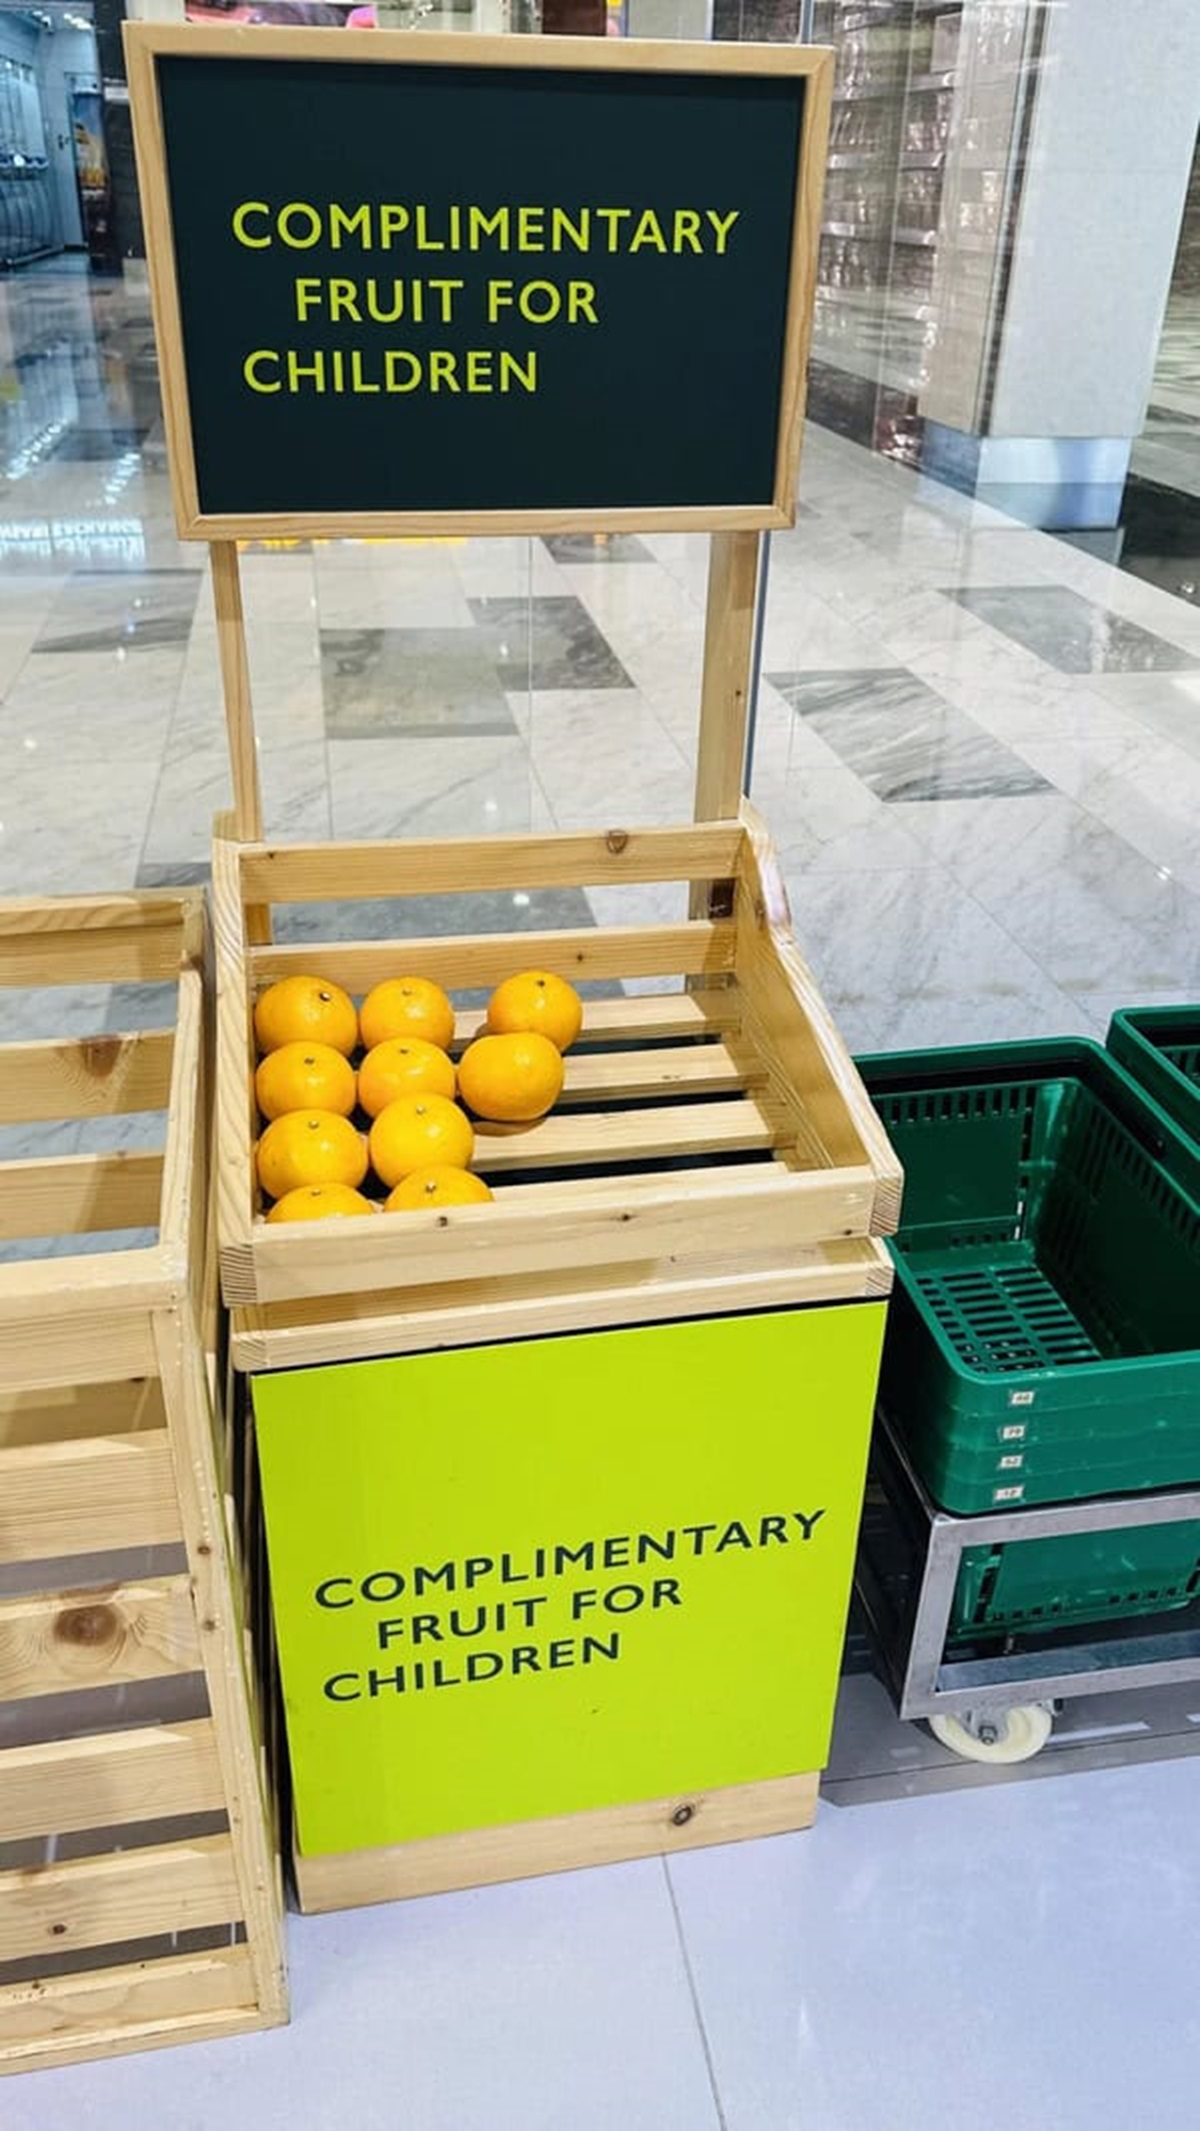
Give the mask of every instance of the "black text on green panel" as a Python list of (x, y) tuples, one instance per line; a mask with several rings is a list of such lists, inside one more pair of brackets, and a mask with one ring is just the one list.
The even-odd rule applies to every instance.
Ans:
[(157, 60), (199, 504), (207, 515), (769, 506), (774, 488), (803, 78), (209, 58), (163, 55)]

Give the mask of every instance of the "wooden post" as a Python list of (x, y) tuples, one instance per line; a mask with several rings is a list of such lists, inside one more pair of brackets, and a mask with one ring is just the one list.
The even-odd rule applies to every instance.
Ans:
[(238, 842), (260, 842), (263, 834), (263, 817), (249, 676), (237, 546), (235, 540), (211, 541), (210, 549), (219, 652), (234, 792), (234, 833)]
[[(711, 539), (694, 814), (696, 820), (735, 820), (743, 796), (759, 552), (758, 532), (716, 532)], [(713, 914), (715, 884), (697, 883), (692, 888), (689, 908), (693, 918)]]

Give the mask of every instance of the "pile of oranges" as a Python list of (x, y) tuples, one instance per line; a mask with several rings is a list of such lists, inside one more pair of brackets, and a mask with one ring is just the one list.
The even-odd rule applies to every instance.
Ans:
[(382, 1211), (399, 1212), (489, 1201), (493, 1193), (470, 1168), (475, 1148), (474, 1118), (505, 1125), (529, 1124), (551, 1110), (564, 1085), (563, 1055), (582, 1029), (583, 1005), (570, 983), (546, 970), (528, 970), (504, 980), (492, 994), (483, 1030), (456, 1064), (450, 1054), (455, 1028), (454, 1009), (442, 988), (427, 978), (401, 975), (381, 982), (357, 1008), (344, 989), (317, 976), (293, 975), (271, 986), (257, 1001), (253, 1022), (260, 1057), (253, 1087), (264, 1127), (255, 1152), (258, 1181), (273, 1203), (267, 1221), (284, 1222), (373, 1213), (381, 1206), (362, 1191), (370, 1171), (387, 1192)]

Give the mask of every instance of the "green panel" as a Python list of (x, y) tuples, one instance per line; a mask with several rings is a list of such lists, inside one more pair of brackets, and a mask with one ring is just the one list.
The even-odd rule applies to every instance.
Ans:
[(1118, 1619), (1172, 1610), (1190, 1603), (1200, 1585), (1200, 1523), (1187, 1521), (1104, 1532), (1082, 1533), (964, 1549), (950, 1624), (952, 1636), (960, 1640), (1013, 1631), (1044, 1632), (1061, 1624)]
[(272, 1580), (301, 1847), (313, 1856), (818, 1769), (826, 1760), (886, 1306), (855, 1304), (534, 1341), (259, 1376), (253, 1385)]

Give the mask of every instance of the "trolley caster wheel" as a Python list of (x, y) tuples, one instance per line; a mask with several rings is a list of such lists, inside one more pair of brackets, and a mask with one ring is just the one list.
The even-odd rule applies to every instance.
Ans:
[(996, 1765), (1015, 1764), (1031, 1758), (1041, 1751), (1050, 1737), (1053, 1721), (1052, 1710), (1048, 1704), (1036, 1703), (988, 1713), (969, 1712), (965, 1718), (939, 1714), (929, 1719), (931, 1731), (941, 1744), (962, 1758), (981, 1763)]

